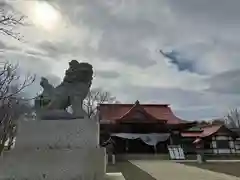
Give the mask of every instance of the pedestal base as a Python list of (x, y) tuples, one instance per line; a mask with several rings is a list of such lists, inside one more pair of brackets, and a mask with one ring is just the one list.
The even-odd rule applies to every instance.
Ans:
[(75, 179), (84, 180), (103, 180), (105, 175), (104, 168), (104, 157), (105, 151), (101, 148), (90, 149), (85, 149), (63, 150), (29, 151), (23, 152), (5, 153), (1, 160), (0, 169), (0, 179), (24, 180), (63, 180), (71, 180)]
[(96, 123), (88, 119), (79, 119), (75, 120), (63, 120), (29, 121), (19, 122), (19, 133), (16, 140), (16, 146), (12, 151), (4, 153), (2, 157), (0, 157), (0, 180), (69, 180), (103, 180), (105, 177), (105, 148), (100, 148), (97, 143), (97, 127)]

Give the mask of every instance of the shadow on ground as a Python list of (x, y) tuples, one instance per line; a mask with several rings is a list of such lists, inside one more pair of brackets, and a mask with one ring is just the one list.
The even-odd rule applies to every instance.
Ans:
[(193, 166), (204, 169), (212, 171), (226, 174), (231, 175), (238, 177), (240, 177), (240, 162), (208, 162), (203, 164), (199, 164), (195, 162), (188, 162), (184, 163), (181, 164), (183, 164), (191, 166)]
[(150, 175), (136, 166), (131, 163), (127, 161), (123, 161), (125, 162), (119, 162), (115, 165), (108, 165), (107, 170), (107, 172), (122, 172), (126, 180), (157, 180)]

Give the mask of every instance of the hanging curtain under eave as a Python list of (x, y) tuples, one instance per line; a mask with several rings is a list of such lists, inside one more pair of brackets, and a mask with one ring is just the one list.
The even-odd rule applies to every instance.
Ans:
[(111, 136), (120, 137), (120, 138), (129, 139), (140, 139), (146, 144), (152, 146), (156, 146), (159, 142), (163, 142), (169, 139), (170, 135), (170, 133), (153, 133), (145, 134), (129, 133), (113, 133), (115, 134), (111, 134)]

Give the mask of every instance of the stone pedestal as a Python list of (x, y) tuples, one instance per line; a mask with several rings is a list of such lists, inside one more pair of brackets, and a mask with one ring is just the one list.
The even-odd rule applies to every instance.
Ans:
[(103, 180), (105, 175), (105, 149), (98, 146), (98, 130), (97, 123), (89, 119), (76, 119), (74, 120), (37, 120), (21, 121), (19, 124), (18, 135), (16, 141), (16, 147), (11, 151), (6, 153), (1, 157), (0, 168), (0, 179), (7, 179), (11, 178), (15, 180), (38, 180), (42, 179), (55, 180)]
[(197, 153), (197, 162), (200, 164), (207, 162), (206, 161), (203, 153), (199, 152), (201, 153)]

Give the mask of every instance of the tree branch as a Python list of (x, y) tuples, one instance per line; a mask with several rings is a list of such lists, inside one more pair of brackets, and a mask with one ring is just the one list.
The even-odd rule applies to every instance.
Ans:
[(25, 111), (26, 113), (26, 108), (27, 106), (22, 103), (21, 93), (22, 91), (33, 83), (35, 79), (35, 76), (26, 76), (22, 83), (17, 83), (20, 81), (20, 77), (17, 72), (18, 67), (16, 64), (15, 66), (7, 62), (6, 62), (0, 71), (0, 127), (1, 131), (0, 132), (0, 153), (2, 152), (6, 142), (8, 139), (10, 144), (12, 139), (14, 139), (14, 132), (15, 120), (17, 120)]
[(101, 103), (108, 102), (110, 103), (117, 98), (110, 96), (112, 95), (108, 92), (103, 91), (98, 89), (99, 90), (94, 89), (96, 90), (91, 90), (84, 101), (83, 104), (86, 109), (87, 113), (89, 118), (94, 117), (92, 116), (96, 115), (97, 109), (97, 105)]
[(12, 37), (18, 40), (21, 40), (22, 36), (21, 38), (20, 33), (15, 32), (14, 29), (15, 28), (19, 27), (17, 26), (23, 26), (27, 24), (23, 21), (27, 18), (25, 17), (27, 16), (21, 15), (14, 10), (15, 9), (10, 9), (5, 6), (6, 7), (1, 7), (0, 12), (0, 32), (4, 34)]
[(225, 122), (227, 125), (232, 127), (233, 128), (240, 128), (240, 114), (238, 110), (239, 109), (234, 109), (232, 110), (231, 110), (225, 118)]

